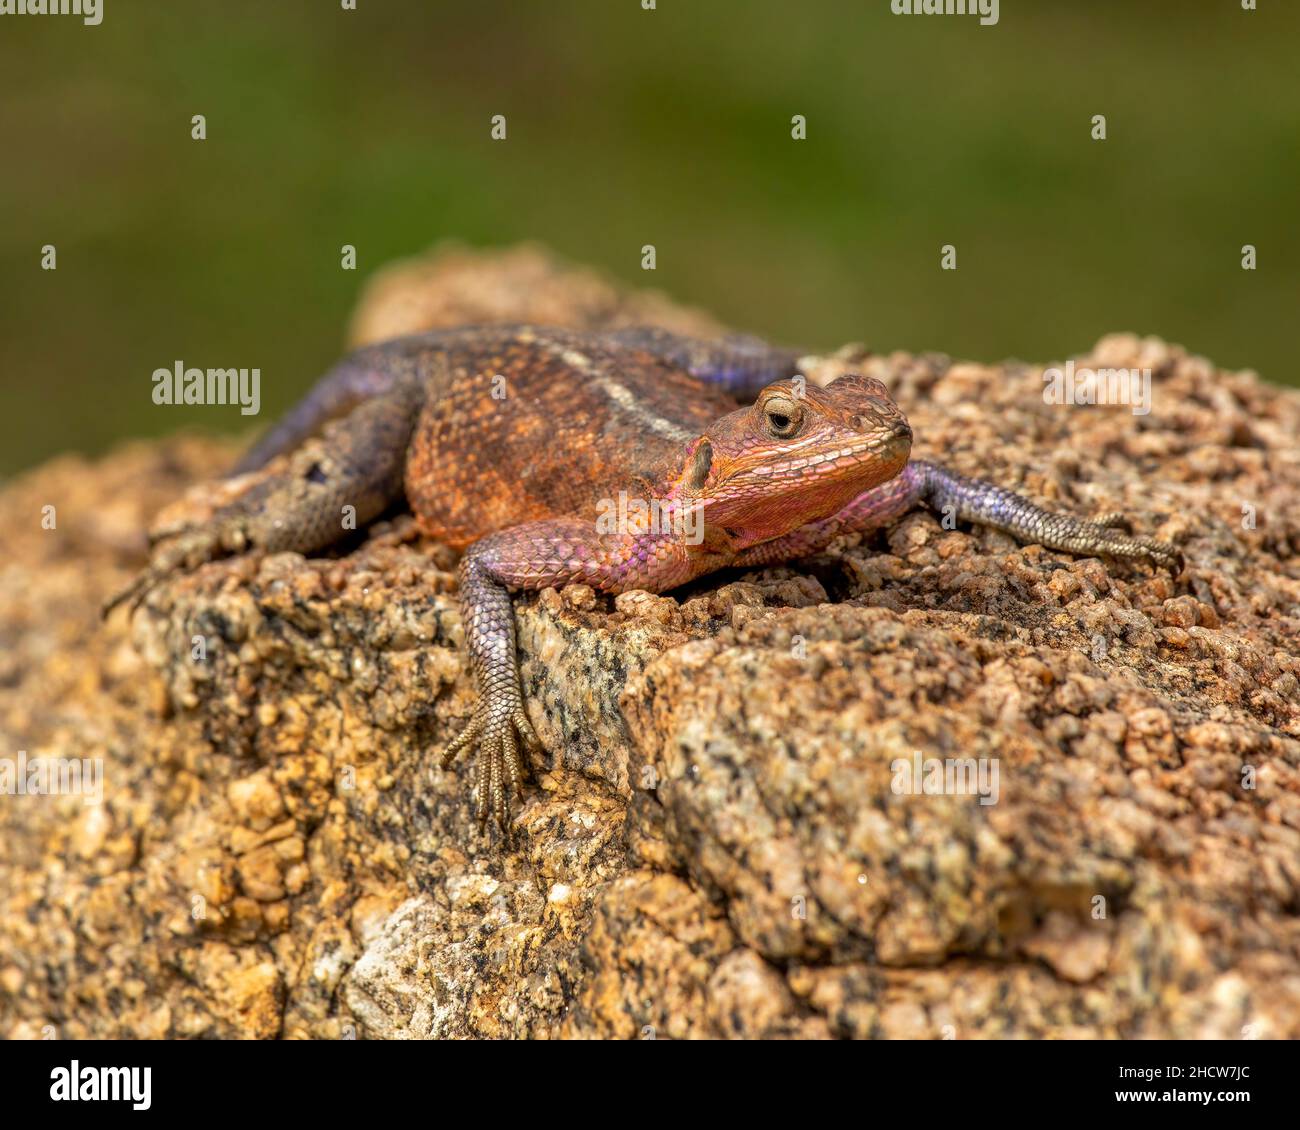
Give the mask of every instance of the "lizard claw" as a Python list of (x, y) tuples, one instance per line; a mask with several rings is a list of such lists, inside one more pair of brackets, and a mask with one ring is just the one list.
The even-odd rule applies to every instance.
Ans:
[(1185, 567), (1185, 560), (1183, 554), (1170, 543), (1148, 539), (1138, 539), (1147, 551), (1147, 556), (1157, 564), (1168, 568), (1175, 577), (1181, 574)]
[(100, 609), (101, 619), (107, 619), (113, 610), (124, 602), (133, 614), (150, 591), (174, 572), (184, 561), (184, 553), (170, 552), (166, 546), (161, 551), (155, 550), (154, 559), (136, 577), (131, 583), (104, 602)]
[(132, 582), (105, 601), (100, 608), (100, 618), (106, 620), (115, 608), (124, 603), (129, 603), (129, 608), (133, 613), (147, 593), (160, 579), (151, 570), (144, 570)]
[(1176, 576), (1182, 573), (1185, 563), (1182, 553), (1170, 543), (1149, 538), (1117, 536), (1113, 531), (1119, 524), (1114, 515), (1106, 515), (1107, 520), (1100, 520), (1094, 523), (1099, 532), (1098, 552), (1119, 558), (1148, 560), (1157, 565), (1167, 568)]
[(152, 543), (151, 560), (130, 584), (106, 601), (101, 607), (101, 618), (106, 619), (115, 608), (124, 603), (134, 612), (150, 590), (175, 573), (192, 569), (205, 562), (211, 560), (224, 550), (222, 527), (193, 526), (178, 536), (173, 535), (166, 541), (159, 539)]
[(484, 829), (490, 816), (508, 837), (511, 798), (522, 794), (524, 780), (533, 776), (527, 750), (541, 749), (541, 744), (522, 706), (505, 702), (490, 703), (481, 699), (467, 725), (444, 748), (439, 759), (439, 768), (446, 769), (462, 750), (477, 746), (475, 815), (480, 829)]

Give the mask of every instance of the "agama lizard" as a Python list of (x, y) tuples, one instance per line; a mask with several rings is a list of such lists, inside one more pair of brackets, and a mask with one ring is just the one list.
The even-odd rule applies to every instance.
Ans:
[[(507, 830), (511, 796), (519, 794), (528, 769), (524, 745), (541, 748), (525, 709), (518, 677), (512, 592), (580, 582), (613, 594), (637, 588), (659, 593), (726, 566), (760, 566), (812, 555), (842, 533), (879, 528), (919, 504), (1066, 552), (1145, 559), (1180, 571), (1182, 558), (1170, 544), (1118, 533), (1112, 518), (1092, 522), (1046, 511), (1014, 493), (925, 461), (909, 461), (912, 431), (881, 381), (847, 374), (822, 387), (798, 376), (797, 355), (747, 338), (708, 343), (649, 328), (595, 334), (523, 326), (466, 328), (415, 336), (361, 349), (343, 360), (238, 463), (236, 473), (256, 471), (283, 454), (245, 492), (200, 525), (159, 531), (150, 565), (111, 605), (141, 596), (169, 574), (233, 552), (319, 551), (343, 537), (342, 508), (354, 506), (358, 523), (373, 520), (404, 494), (423, 534), (464, 551), (458, 574), (464, 634), (479, 698), (469, 722), (441, 753), (443, 769), (463, 750), (478, 746), (476, 812), (481, 828), (491, 814)], [(645, 505), (624, 507), (622, 521), (610, 521), (620, 494)], [(318, 432), (323, 444), (299, 447)]]

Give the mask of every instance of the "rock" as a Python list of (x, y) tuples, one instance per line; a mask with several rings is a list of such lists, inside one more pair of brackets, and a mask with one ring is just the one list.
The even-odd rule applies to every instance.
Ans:
[(538, 245), (526, 244), (486, 256), (450, 241), (429, 254), (389, 265), (370, 280), (350, 326), (349, 341), (357, 346), (443, 326), (522, 323), (577, 326), (594, 329), (656, 324), (680, 333), (713, 336), (726, 331), (723, 325), (702, 311), (684, 308), (658, 292), (620, 288), (594, 270), (560, 262)]
[[(125, 447), (95, 463), (63, 456), (0, 490), (0, 756), (86, 758), (103, 764), (103, 798), (0, 796), (0, 1035), (90, 1037), (1181, 1037), (1300, 1036), (1300, 572), (1300, 397), (1153, 340), (1115, 334), (1080, 363), (1153, 368), (1153, 411), (1044, 405), (1039, 370), (846, 348), (811, 360), (814, 380), (857, 367), (892, 387), (917, 431), (917, 451), (1084, 515), (1121, 510), (1141, 532), (1180, 542), (1190, 563), (1185, 577), (1051, 553), (979, 528), (948, 530), (922, 512), (793, 566), (713, 576), (677, 594), (604, 596), (580, 585), (519, 599), (519, 638), (530, 716), (553, 757), (520, 807), (514, 849), (495, 852), (474, 827), (465, 765), (439, 773), (433, 755), (470, 710), (451, 557), (397, 515), (336, 554), (221, 561), (157, 588), (134, 617), (98, 623), (96, 605), (137, 569), (154, 515), (214, 505), (223, 488), (204, 485), (236, 446), (192, 437)], [(649, 320), (708, 334), (714, 322), (524, 249), (492, 255), (452, 249), (381, 275), (353, 322), (356, 341), (455, 322), (540, 320), (599, 326)], [(990, 798), (925, 793), (927, 774), (966, 762)], [(44, 505), (57, 507), (57, 529), (41, 528)]]

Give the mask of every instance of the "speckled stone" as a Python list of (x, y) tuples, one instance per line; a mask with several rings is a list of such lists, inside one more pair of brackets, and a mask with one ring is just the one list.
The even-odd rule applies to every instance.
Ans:
[[(1086, 515), (1122, 510), (1144, 534), (1180, 541), (1190, 563), (1185, 577), (1059, 555), (919, 513), (794, 566), (720, 575), (668, 596), (604, 596), (579, 585), (519, 600), (519, 637), (530, 716), (553, 756), (519, 810), (514, 850), (495, 852), (474, 827), (467, 765), (439, 773), (432, 755), (467, 716), (473, 689), (462, 667), (452, 557), (398, 516), (332, 556), (219, 562), (156, 589), (136, 616), (98, 624), (96, 605), (140, 564), (144, 530), (159, 511), (200, 513), (221, 497), (206, 481), (235, 448), (194, 438), (125, 447), (99, 462), (58, 458), (0, 490), (0, 753), (103, 758), (105, 800), (0, 796), (0, 1036), (340, 1038), (1300, 1037), (1300, 398), (1151, 339), (1114, 335), (1097, 344), (1089, 363), (1152, 367), (1153, 412), (1045, 406), (1039, 370), (847, 349), (814, 360), (814, 380), (854, 367), (887, 382), (909, 415), (922, 454)], [(357, 340), (452, 322), (534, 320), (603, 325), (652, 320), (710, 333), (710, 320), (523, 249), (497, 255), (450, 250), (382, 276), (353, 323)], [(999, 801), (895, 793), (894, 762), (921, 757), (997, 759)], [(44, 505), (58, 507), (57, 530), (40, 528)]]

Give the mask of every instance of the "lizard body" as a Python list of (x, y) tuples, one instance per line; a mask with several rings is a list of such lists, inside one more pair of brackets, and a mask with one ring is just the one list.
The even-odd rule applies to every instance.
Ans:
[[(368, 522), (405, 495), (424, 534), (464, 551), (458, 573), (466, 644), (480, 698), (471, 719), (441, 755), (443, 768), (465, 748), (477, 746), (477, 811), (481, 825), (492, 814), (503, 828), (527, 770), (524, 746), (538, 744), (525, 711), (518, 677), (512, 592), (580, 581), (607, 592), (665, 591), (722, 567), (771, 565), (817, 552), (842, 533), (874, 529), (923, 504), (1065, 551), (1143, 559), (1181, 569), (1173, 546), (1117, 532), (1112, 521), (1090, 522), (1046, 511), (1014, 493), (923, 461), (909, 461), (912, 431), (881, 381), (848, 374), (821, 388), (798, 377), (796, 355), (747, 338), (704, 343), (647, 328), (592, 334), (519, 325), (434, 332), (362, 349), (340, 362), (238, 465), (237, 472), (260, 472), (244, 493), (200, 525), (160, 530), (149, 568), (116, 600), (135, 599), (171, 573), (232, 552), (319, 551), (343, 537), (340, 510), (354, 506), (357, 522)], [(322, 444), (301, 446), (319, 432)]]

